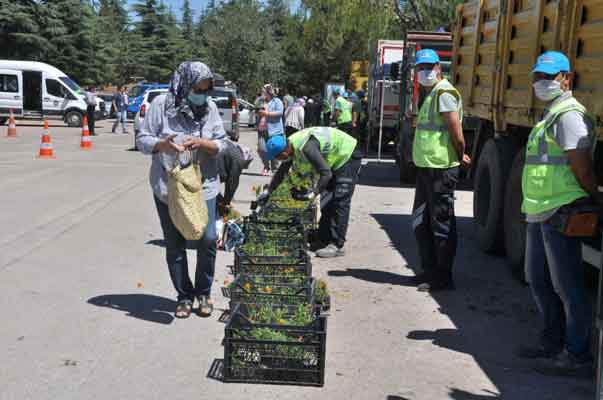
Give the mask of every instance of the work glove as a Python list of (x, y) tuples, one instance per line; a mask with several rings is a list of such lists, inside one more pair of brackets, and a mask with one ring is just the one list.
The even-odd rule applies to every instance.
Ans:
[(301, 191), (295, 188), (292, 188), (291, 191), (292, 198), (299, 201), (313, 201), (316, 196), (316, 194), (312, 191)]
[(265, 205), (268, 201), (270, 196), (270, 192), (266, 189), (257, 197), (257, 204), (261, 206)]

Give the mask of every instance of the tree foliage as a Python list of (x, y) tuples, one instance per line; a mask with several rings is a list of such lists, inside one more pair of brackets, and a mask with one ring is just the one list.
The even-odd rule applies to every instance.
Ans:
[(131, 6), (127, 0), (0, 0), (0, 58), (35, 60), (46, 62), (59, 68), (83, 84), (119, 84), (138, 79), (166, 82), (177, 65), (184, 60), (198, 59), (237, 84), (244, 95), (252, 97), (263, 83), (269, 82), (297, 94), (316, 94), (326, 81), (343, 81), (349, 76), (351, 60), (369, 60), (377, 39), (399, 39), (406, 29), (434, 30), (440, 28), (450, 29), (458, 0), (304, 0), (292, 11), (288, 0), (239, 0), (211, 1), (197, 18), (191, 8), (192, 1), (185, 0), (180, 11), (180, 21), (162, 0), (137, 0)]

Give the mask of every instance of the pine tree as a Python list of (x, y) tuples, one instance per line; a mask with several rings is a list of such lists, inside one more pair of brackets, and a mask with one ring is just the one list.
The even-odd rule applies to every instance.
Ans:
[(0, 58), (23, 59), (28, 58), (36, 60), (40, 59), (43, 53), (50, 45), (48, 41), (40, 31), (39, 20), (39, 7), (35, 1), (31, 0), (0, 0)]
[(70, 76), (82, 84), (89, 84), (99, 81), (100, 72), (94, 62), (95, 56), (95, 49), (93, 41), (94, 19), (94, 10), (89, 2), (77, 0), (44, 0), (40, 2), (42, 33), (48, 40), (50, 44), (49, 49), (43, 56), (43, 60), (62, 70), (69, 71)]

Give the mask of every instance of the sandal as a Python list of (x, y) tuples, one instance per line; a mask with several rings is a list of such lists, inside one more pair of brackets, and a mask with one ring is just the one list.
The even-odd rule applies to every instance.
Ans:
[(208, 296), (204, 295), (199, 298), (199, 302), (198, 315), (202, 317), (210, 317), (213, 311), (213, 303), (212, 299)]
[(176, 307), (175, 316), (177, 318), (183, 319), (189, 317), (192, 311), (192, 302), (189, 300), (179, 301)]

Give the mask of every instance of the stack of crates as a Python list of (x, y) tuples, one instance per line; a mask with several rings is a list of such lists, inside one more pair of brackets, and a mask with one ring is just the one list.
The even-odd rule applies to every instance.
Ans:
[(312, 263), (307, 251), (308, 231), (315, 222), (306, 218), (313, 213), (312, 207), (284, 207), (275, 200), (261, 211), (245, 218), (243, 223), (244, 243), (235, 249), (235, 258), (232, 270), (235, 280), (222, 290), (224, 295), (230, 299), (230, 316), (225, 328), (223, 381), (228, 382), (267, 383), (324, 386), (324, 377), (326, 346), (327, 318), (323, 311), (328, 309), (329, 299), (323, 282), (319, 283), (312, 276)]

